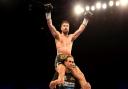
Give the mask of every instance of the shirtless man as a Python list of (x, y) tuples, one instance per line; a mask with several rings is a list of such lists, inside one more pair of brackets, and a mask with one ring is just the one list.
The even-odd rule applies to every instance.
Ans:
[[(69, 32), (69, 28), (70, 26), (68, 21), (64, 20), (61, 25), (61, 32), (57, 31), (54, 25), (52, 24), (51, 13), (52, 8), (53, 8), (51, 4), (45, 4), (44, 7), (45, 5), (46, 14), (45, 12), (47, 23), (51, 33), (55, 39), (55, 42), (57, 51), (57, 55), (55, 61), (55, 69), (58, 73), (58, 78), (55, 80), (50, 82), (50, 85), (49, 85), (51, 89), (53, 89), (59, 84), (63, 84), (64, 82), (64, 77), (66, 70), (65, 65), (63, 65), (62, 61), (66, 59), (67, 56), (72, 56), (71, 52), (72, 50), (72, 46), (75, 39), (84, 31), (86, 26), (87, 26), (88, 21), (88, 17), (93, 14), (91, 13), (86, 13), (85, 18), (84, 18), (82, 23), (78, 29), (79, 30), (77, 30), (72, 34), (68, 34)], [(90, 85), (86, 80), (84, 75), (77, 66), (74, 69), (73, 67), (72, 73), (75, 78), (78, 79), (78, 80), (80, 84), (82, 89), (91, 89)]]

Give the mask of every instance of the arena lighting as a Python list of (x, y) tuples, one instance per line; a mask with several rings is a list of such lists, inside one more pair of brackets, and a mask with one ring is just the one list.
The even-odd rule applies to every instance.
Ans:
[(95, 10), (95, 6), (91, 6), (91, 11), (94, 11)]
[(79, 4), (74, 7), (74, 12), (77, 14), (75, 15), (79, 15), (84, 12), (84, 8)]
[(102, 3), (102, 8), (105, 9), (107, 8), (107, 6), (105, 2), (103, 5)]
[(114, 1), (110, 0), (112, 1), (109, 1), (109, 5), (111, 8), (114, 4)]
[(97, 2), (96, 5), (96, 9), (99, 9), (97, 10), (101, 9), (101, 2)]
[(120, 5), (120, 2), (118, 1), (116, 1), (115, 5), (118, 6)]
[(93, 5), (89, 6), (90, 5), (85, 5), (85, 8), (82, 8), (82, 5), (78, 4), (80, 5), (76, 5), (74, 9), (76, 15), (77, 14), (78, 15), (84, 12), (84, 10), (89, 11), (89, 10), (93, 12), (93, 11), (98, 10), (102, 10), (103, 9), (104, 10), (108, 8), (109, 7), (118, 6), (122, 7), (126, 7), (127, 6), (128, 8), (128, 0), (114, 0), (116, 1), (110, 0), (109, 2), (105, 2), (101, 3), (102, 2), (98, 1)]
[(91, 7), (87, 6), (85, 7), (86, 11), (89, 11), (91, 9), (89, 8)]
[(128, 5), (128, 0), (120, 0), (120, 2), (121, 6), (125, 6)]

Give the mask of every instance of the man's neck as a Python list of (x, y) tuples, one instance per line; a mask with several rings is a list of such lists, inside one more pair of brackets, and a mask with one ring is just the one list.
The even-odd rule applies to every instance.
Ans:
[(68, 33), (64, 33), (62, 32), (63, 37), (64, 36), (68, 36)]

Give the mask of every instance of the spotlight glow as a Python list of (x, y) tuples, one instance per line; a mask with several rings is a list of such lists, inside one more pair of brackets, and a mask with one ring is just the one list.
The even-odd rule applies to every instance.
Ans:
[(94, 11), (95, 9), (95, 7), (93, 6), (91, 6), (91, 10)]
[(83, 9), (81, 5), (76, 5), (74, 8), (74, 12), (78, 15), (84, 12), (84, 7)]
[(106, 3), (105, 2), (102, 6), (103, 9), (106, 9), (107, 7)]
[(113, 1), (109, 1), (109, 6), (113, 6), (114, 2)]
[(123, 6), (126, 6), (128, 4), (128, 0), (120, 0), (120, 4)]
[(116, 1), (116, 6), (119, 6), (120, 4), (120, 2), (118, 1)]
[(101, 8), (101, 3), (99, 2), (96, 3), (96, 8), (99, 9)]
[(77, 15), (81, 14), (85, 11), (87, 11), (92, 10), (90, 11), (99, 10), (104, 10), (108, 8), (110, 5), (111, 8), (115, 8), (116, 5), (116, 7), (119, 6), (121, 7), (119, 8), (126, 7), (124, 8), (128, 7), (128, 0), (110, 0), (107, 2), (103, 2), (103, 3), (100, 1), (98, 1), (92, 5), (86, 5), (83, 9), (82, 6), (84, 5), (80, 5), (80, 4), (76, 6), (75, 6), (74, 10)]
[(91, 7), (87, 6), (85, 7), (86, 11), (89, 11), (91, 9), (89, 8)]

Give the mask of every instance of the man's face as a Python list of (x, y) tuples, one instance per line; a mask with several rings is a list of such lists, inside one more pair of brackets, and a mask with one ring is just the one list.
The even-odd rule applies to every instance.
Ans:
[(71, 68), (75, 65), (74, 60), (72, 57), (70, 57), (67, 59), (68, 60), (64, 62), (65, 66), (70, 69)]
[(68, 33), (69, 31), (69, 23), (63, 23), (61, 26), (61, 31), (64, 33)]

